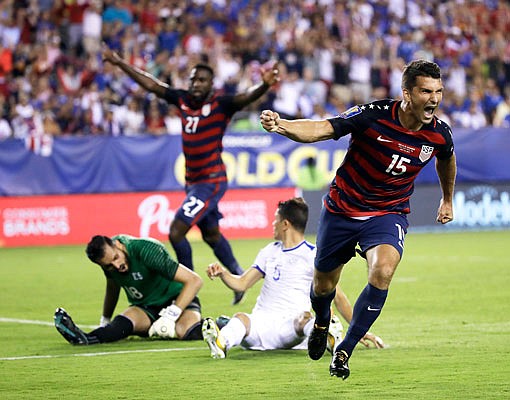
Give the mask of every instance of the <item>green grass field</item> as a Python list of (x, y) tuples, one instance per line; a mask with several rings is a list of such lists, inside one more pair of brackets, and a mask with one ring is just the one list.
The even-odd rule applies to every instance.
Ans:
[[(79, 325), (90, 326), (99, 323), (104, 290), (104, 279), (100, 270), (86, 259), (83, 246), (75, 247), (0, 249), (0, 399), (13, 399), (311, 399), (510, 399), (510, 276), (507, 248), (510, 244), (510, 231), (437, 234), (409, 234), (406, 240), (406, 252), (393, 281), (385, 308), (372, 330), (384, 339), (389, 348), (381, 350), (368, 350), (358, 347), (351, 360), (351, 376), (346, 382), (328, 375), (329, 355), (318, 361), (310, 361), (304, 351), (255, 352), (233, 349), (225, 360), (212, 360), (204, 342), (151, 341), (133, 338), (113, 344), (84, 347), (70, 346), (57, 332), (51, 322), (56, 306), (64, 306)], [(250, 311), (257, 297), (259, 286), (254, 287), (240, 306), (231, 306), (231, 292), (218, 281), (208, 281), (204, 273), (206, 265), (215, 259), (209, 248), (199, 242), (193, 243), (196, 269), (206, 280), (200, 295), (204, 316), (231, 315), (236, 311)], [(366, 281), (366, 267), (358, 257), (344, 271), (342, 279), (344, 289), (353, 303)], [(234, 241), (232, 245), (239, 260), (245, 267), (250, 265), (258, 251), (268, 240)], [(123, 295), (117, 311), (122, 311), (127, 304)]]

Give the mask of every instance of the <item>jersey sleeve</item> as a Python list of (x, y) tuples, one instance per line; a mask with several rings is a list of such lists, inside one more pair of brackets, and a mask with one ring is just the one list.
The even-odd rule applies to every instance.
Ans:
[(179, 106), (179, 98), (183, 96), (184, 92), (184, 91), (176, 89), (170, 87), (168, 88), (167, 88), (165, 93), (163, 97), (169, 104), (173, 104), (174, 105)]
[(362, 108), (360, 106), (356, 105), (345, 111), (333, 118), (328, 119), (334, 129), (334, 140), (338, 140), (340, 138), (349, 134), (355, 133), (363, 130), (364, 125), (361, 116), (362, 112)]
[(217, 99), (222, 109), (224, 114), (229, 118), (231, 118), (236, 112), (240, 111), (243, 107), (237, 106), (234, 102), (234, 96), (230, 95), (222, 95), (224, 96), (219, 96)]
[(444, 122), (445, 121), (438, 120), (438, 124), (440, 127), (438, 130), (440, 131), (445, 140), (445, 145), (443, 145), (436, 155), (437, 158), (443, 160), (449, 159), (454, 153), (454, 148), (452, 131), (449, 125)]
[(253, 263), (252, 268), (255, 268), (261, 272), (264, 276), (265, 278), (266, 272), (267, 260), (274, 251), (276, 247), (277, 245), (278, 247), (278, 242), (274, 242), (267, 245), (267, 246), (260, 250), (255, 259)]

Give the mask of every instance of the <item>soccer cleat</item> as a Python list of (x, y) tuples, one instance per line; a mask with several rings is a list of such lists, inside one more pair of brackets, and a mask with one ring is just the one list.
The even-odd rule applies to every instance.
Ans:
[(74, 345), (85, 345), (90, 344), (87, 335), (80, 329), (76, 326), (72, 319), (63, 308), (57, 308), (54, 317), (54, 323), (56, 328), (61, 335), (70, 343)]
[(350, 374), (350, 370), (348, 364), (349, 355), (343, 350), (338, 350), (333, 353), (332, 360), (330, 364), (330, 375), (340, 377), (344, 380), (348, 378)]
[(220, 315), (220, 316), (216, 318), (216, 324), (220, 330), (225, 326), (227, 325), (231, 318), (225, 315)]
[(202, 327), (203, 340), (207, 343), (211, 351), (211, 357), (215, 359), (222, 359), (226, 357), (226, 346), (222, 337), (219, 329), (215, 322), (212, 318), (205, 318)]
[(319, 360), (322, 356), (326, 350), (327, 346), (328, 336), (328, 327), (321, 327), (314, 323), (314, 326), (308, 340), (308, 353), (309, 357), (313, 360)]
[(328, 331), (327, 349), (330, 354), (334, 354), (333, 353), (336, 347), (342, 340), (343, 332), (343, 328), (342, 324), (340, 320), (337, 316), (333, 314), (332, 316), (330, 325)]
[(232, 303), (232, 305), (236, 305), (240, 303), (244, 297), (245, 293), (244, 291), (234, 291), (234, 297)]

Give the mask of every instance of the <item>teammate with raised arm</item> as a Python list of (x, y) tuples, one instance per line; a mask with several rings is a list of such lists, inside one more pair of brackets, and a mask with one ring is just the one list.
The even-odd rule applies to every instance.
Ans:
[[(228, 124), (234, 114), (266, 93), (280, 78), (277, 63), (262, 72), (262, 82), (252, 87), (245, 92), (234, 95), (220, 95), (213, 90), (214, 72), (208, 64), (197, 64), (190, 70), (188, 90), (175, 89), (148, 73), (128, 63), (105, 45), (103, 49), (103, 59), (117, 66), (147, 91), (151, 92), (178, 108), (182, 123), (182, 147), (185, 159), (185, 186), (186, 196), (170, 226), (169, 239), (176, 254), (178, 261), (193, 270), (192, 250), (186, 235), (193, 225), (197, 225), (201, 232), (203, 240), (211, 247), (218, 260), (233, 273), (239, 275), (243, 272), (236, 259), (229, 243), (220, 231), (218, 221), (223, 217), (218, 208), (218, 203), (226, 192), (228, 184), (225, 165), (221, 156), (223, 149), (222, 140)], [(240, 302), (243, 296), (243, 292), (235, 292), (233, 304)]]
[(456, 173), (456, 161), (451, 130), (449, 126), (434, 115), (444, 95), (440, 69), (437, 64), (423, 60), (414, 60), (405, 67), (402, 78), (402, 100), (382, 100), (356, 106), (333, 118), (321, 120), (281, 120), (278, 113), (268, 110), (261, 112), (261, 124), (268, 132), (275, 132), (298, 142), (308, 143), (338, 138), (351, 134), (349, 148), (324, 199), (318, 229), (314, 276), (310, 294), (312, 307), (316, 314), (315, 324), (309, 339), (308, 350), (311, 359), (320, 359), (326, 349), (331, 305), (343, 266), (356, 254), (355, 247), (359, 245), (362, 256), (366, 258), (368, 267), (368, 283), (359, 296), (354, 306), (353, 317), (345, 338), (335, 349), (330, 366), (330, 374), (345, 379), (350, 375), (348, 361), (356, 345), (380, 315), (386, 299), (390, 283), (403, 254), (404, 240), (408, 226), (407, 215), (410, 211), (409, 200), (413, 192), (415, 179), (422, 168), (434, 158), (442, 194), (436, 218), (439, 223), (445, 224), (453, 219), (453, 197)]

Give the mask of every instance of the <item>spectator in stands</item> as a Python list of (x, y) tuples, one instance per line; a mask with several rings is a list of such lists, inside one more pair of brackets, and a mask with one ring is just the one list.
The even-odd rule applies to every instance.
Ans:
[(133, 16), (128, 6), (128, 0), (113, 0), (108, 2), (102, 15), (103, 22), (106, 23), (120, 22), (124, 26), (128, 26), (132, 24), (133, 20)]
[(83, 37), (82, 41), (85, 52), (89, 55), (96, 55), (100, 50), (102, 27), (102, 18), (99, 3), (98, 5), (98, 0), (92, 0), (89, 5), (84, 11), (83, 16), (82, 31)]
[(145, 124), (147, 133), (152, 134), (150, 135), (158, 136), (166, 134), (166, 128), (164, 118), (160, 109), (156, 101), (150, 102), (150, 104), (146, 113), (145, 120)]
[(124, 135), (129, 136), (133, 136), (143, 134), (146, 128), (145, 123), (145, 117), (138, 99), (133, 97), (127, 101), (127, 107), (118, 110), (119, 114), (119, 120), (122, 122), (123, 126)]
[(173, 135), (180, 135), (182, 131), (182, 122), (180, 117), (179, 112), (177, 107), (173, 105), (169, 105), (167, 109), (167, 113), (164, 118), (165, 127), (168, 134)]
[(106, 134), (112, 136), (119, 136), (123, 135), (123, 126), (120, 122), (115, 111), (115, 109), (119, 107), (110, 105), (106, 107), (104, 119), (102, 123), (102, 131)]
[(11, 137), (13, 132), (10, 124), (8, 119), (1, 115), (0, 120), (0, 141), (7, 139)]
[(479, 103), (473, 101), (470, 104), (468, 109), (464, 111), (460, 110), (452, 113), (452, 118), (455, 126), (462, 127), (462, 128), (479, 129), (487, 126), (487, 120), (483, 111)]
[[(438, 63), (445, 72), (445, 83), (464, 97), (469, 84), (474, 85), (485, 94), (483, 109), (488, 123), (492, 123), (497, 105), (502, 102), (505, 83), (509, 81), (510, 49), (507, 38), (510, 34), (510, 3), (491, 0), (468, 2), (460, 9), (456, 0), (430, 0), (424, 8), (414, 2), (399, 1), (317, 2), (257, 3), (253, 1), (244, 2), (242, 8), (235, 2), (174, 2), (170, 8), (165, 2), (134, 0), (110, 0), (102, 2), (95, 0), (40, 0), (27, 2), (4, 1), (0, 13), (0, 91), (13, 103), (18, 95), (12, 78), (21, 78), (33, 84), (41, 75), (47, 77), (54, 92), (60, 93), (58, 86), (68, 87), (66, 82), (57, 80), (56, 68), (72, 63), (79, 72), (89, 56), (96, 53), (101, 37), (114, 49), (164, 82), (178, 88), (186, 87), (188, 68), (201, 57), (209, 57), (209, 61), (221, 76), (221, 65), (236, 61), (236, 73), (227, 72), (228, 78), (215, 81), (215, 89), (222, 91), (241, 91), (244, 74), (252, 60), (280, 59), (291, 71), (298, 71), (295, 79), (302, 80), (304, 66), (312, 69), (314, 82), (325, 82), (338, 95), (343, 89), (343, 103), (350, 103), (354, 95), (356, 104), (363, 98), (377, 98), (381, 87), (386, 87), (389, 97), (397, 98), (400, 93), (400, 78), (404, 61), (397, 56), (427, 59)], [(120, 106), (133, 94), (132, 82), (120, 76), (111, 76), (107, 64), (91, 70), (102, 92), (110, 83), (121, 99), (108, 103)], [(310, 108), (310, 102), (302, 101), (302, 106), (295, 105), (291, 115), (300, 116)], [(284, 81), (275, 95), (279, 100), (287, 96), (288, 85)], [(86, 76), (79, 92), (71, 93), (72, 98), (88, 92)], [(224, 49), (221, 62), (217, 64), (218, 45)], [(259, 111), (262, 107), (255, 103), (246, 111)]]
[(498, 88), (495, 80), (490, 78), (486, 83), (484, 93), (482, 99), (482, 107), (488, 121), (492, 124), (492, 123), (497, 106), (504, 100)]
[(510, 86), (507, 86), (505, 92), (504, 101), (500, 102), (496, 108), (493, 122), (494, 126), (499, 127), (503, 127), (510, 128)]

